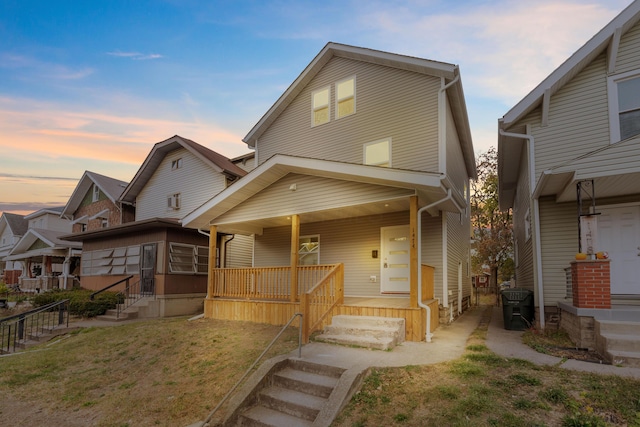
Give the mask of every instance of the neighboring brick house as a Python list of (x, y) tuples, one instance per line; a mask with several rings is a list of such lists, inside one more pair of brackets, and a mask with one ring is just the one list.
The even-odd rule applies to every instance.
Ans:
[(121, 224), (135, 220), (135, 213), (132, 206), (121, 204), (118, 200), (128, 183), (124, 181), (119, 180), (89, 171), (85, 171), (74, 190), (63, 211), (62, 216), (72, 221), (72, 232), (77, 233), (95, 230)]

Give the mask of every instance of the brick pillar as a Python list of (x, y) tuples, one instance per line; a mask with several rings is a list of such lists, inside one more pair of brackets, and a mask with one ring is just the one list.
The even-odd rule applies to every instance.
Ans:
[(578, 308), (611, 309), (610, 276), (610, 260), (578, 260), (571, 262), (572, 291), (573, 295), (573, 305)]

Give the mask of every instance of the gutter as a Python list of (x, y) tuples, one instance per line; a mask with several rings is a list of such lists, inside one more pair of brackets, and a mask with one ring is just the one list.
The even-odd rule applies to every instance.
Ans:
[(533, 218), (534, 230), (533, 236), (534, 242), (534, 249), (535, 275), (534, 279), (538, 293), (539, 311), (539, 320), (541, 329), (545, 328), (544, 292), (543, 287), (541, 243), (540, 237), (539, 202), (539, 195), (537, 190), (536, 192), (535, 177), (534, 136), (527, 134), (522, 134), (506, 132), (502, 129), (498, 129), (501, 137), (510, 137), (527, 140), (527, 147), (529, 163), (529, 194), (532, 205), (531, 209)]
[[(418, 245), (418, 259), (420, 265), (422, 262), (422, 218), (421, 216), (423, 212), (440, 204), (452, 198), (452, 193), (450, 187), (447, 191), (447, 196), (439, 200), (420, 208), (417, 213)], [(432, 335), (430, 331), (431, 321), (431, 308), (422, 302), (422, 270), (419, 265), (418, 272), (418, 305), (426, 310), (426, 332), (425, 336), (426, 342), (430, 343), (431, 341)], [(443, 272), (443, 279), (446, 275)]]

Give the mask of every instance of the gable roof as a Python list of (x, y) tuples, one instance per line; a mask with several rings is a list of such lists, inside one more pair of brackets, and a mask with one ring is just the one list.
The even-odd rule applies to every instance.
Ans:
[(127, 182), (89, 171), (85, 171), (78, 183), (62, 212), (63, 216), (71, 217), (79, 207), (86, 194), (94, 184), (106, 195), (111, 202), (115, 204), (121, 195), (127, 185)]
[(46, 214), (50, 214), (58, 216), (60, 216), (64, 208), (64, 206), (59, 206), (57, 207), (53, 207), (43, 208), (39, 210), (29, 214), (24, 217), (27, 220), (29, 220)]
[[(439, 173), (397, 169), (308, 158), (277, 154), (253, 170), (243, 179), (233, 185), (228, 187), (182, 219), (182, 223), (184, 227), (201, 229), (208, 228), (211, 222), (288, 174), (293, 173), (401, 188), (415, 190), (416, 194), (428, 201), (434, 201), (443, 198), (447, 193), (446, 188), (449, 183)], [(464, 197), (459, 194), (452, 194), (453, 198), (444, 202), (438, 209), (458, 212), (458, 206), (464, 205)]]
[(191, 140), (175, 135), (169, 139), (156, 143), (130, 183), (122, 193), (120, 200), (129, 203), (133, 203), (141, 191), (155, 172), (166, 155), (170, 152), (180, 148), (186, 149), (198, 158), (220, 173), (233, 177), (241, 177), (247, 174), (245, 171), (231, 161), (226, 157)]
[[(576, 76), (596, 58), (609, 48), (609, 55), (608, 62), (610, 67), (614, 64), (618, 45), (622, 36), (632, 28), (640, 19), (640, 0), (635, 0), (608, 24), (579, 49), (512, 108), (498, 122), (498, 165), (499, 187), (499, 203), (500, 209), (507, 209), (513, 206), (519, 174), (519, 163), (510, 159), (519, 159), (526, 146), (521, 138), (516, 138), (502, 132), (508, 128), (510, 132), (521, 133), (527, 131), (517, 123), (532, 111), (541, 106), (545, 97), (548, 99)], [(556, 182), (560, 177), (556, 171)], [(533, 187), (536, 183), (531, 182), (529, 187)], [(609, 72), (615, 71), (610, 68)], [(534, 188), (529, 189), (533, 192)]]
[(545, 92), (549, 91), (548, 96), (552, 96), (610, 46), (614, 47), (613, 51), (616, 51), (620, 38), (640, 20), (640, 0), (635, 0), (608, 24), (562, 64), (526, 96), (503, 116), (501, 127), (506, 128), (515, 123), (541, 104)]
[[(59, 239), (65, 232), (31, 228), (25, 234), (16, 244), (11, 250), (9, 256), (4, 258), (5, 261), (23, 259), (35, 256), (48, 255), (64, 255), (64, 252), (69, 249), (81, 249), (83, 243), (75, 241), (66, 241)], [(47, 247), (29, 250), (36, 241), (42, 241)]]
[(21, 236), (25, 234), (28, 229), (28, 222), (23, 215), (16, 214), (4, 212), (0, 220), (0, 228), (4, 222), (14, 236)]
[(464, 95), (459, 70), (457, 65), (359, 47), (329, 42), (317, 55), (243, 139), (250, 148), (255, 148), (255, 143), (260, 137), (278, 117), (333, 57), (339, 57), (351, 59), (443, 78), (447, 83), (454, 82), (447, 92), (448, 97), (454, 117), (454, 121), (458, 131), (466, 167), (471, 177), (476, 178), (475, 160)]

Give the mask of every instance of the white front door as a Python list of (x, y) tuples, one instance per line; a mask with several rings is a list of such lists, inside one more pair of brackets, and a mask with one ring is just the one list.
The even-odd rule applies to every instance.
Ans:
[(596, 209), (601, 213), (598, 217), (598, 244), (599, 250), (608, 252), (610, 260), (611, 280), (611, 294), (624, 295), (640, 295), (640, 206), (626, 206), (611, 208), (604, 207)]
[(401, 226), (385, 227), (381, 228), (381, 249), (382, 253), (381, 262), (381, 293), (410, 293), (410, 240), (409, 225)]

